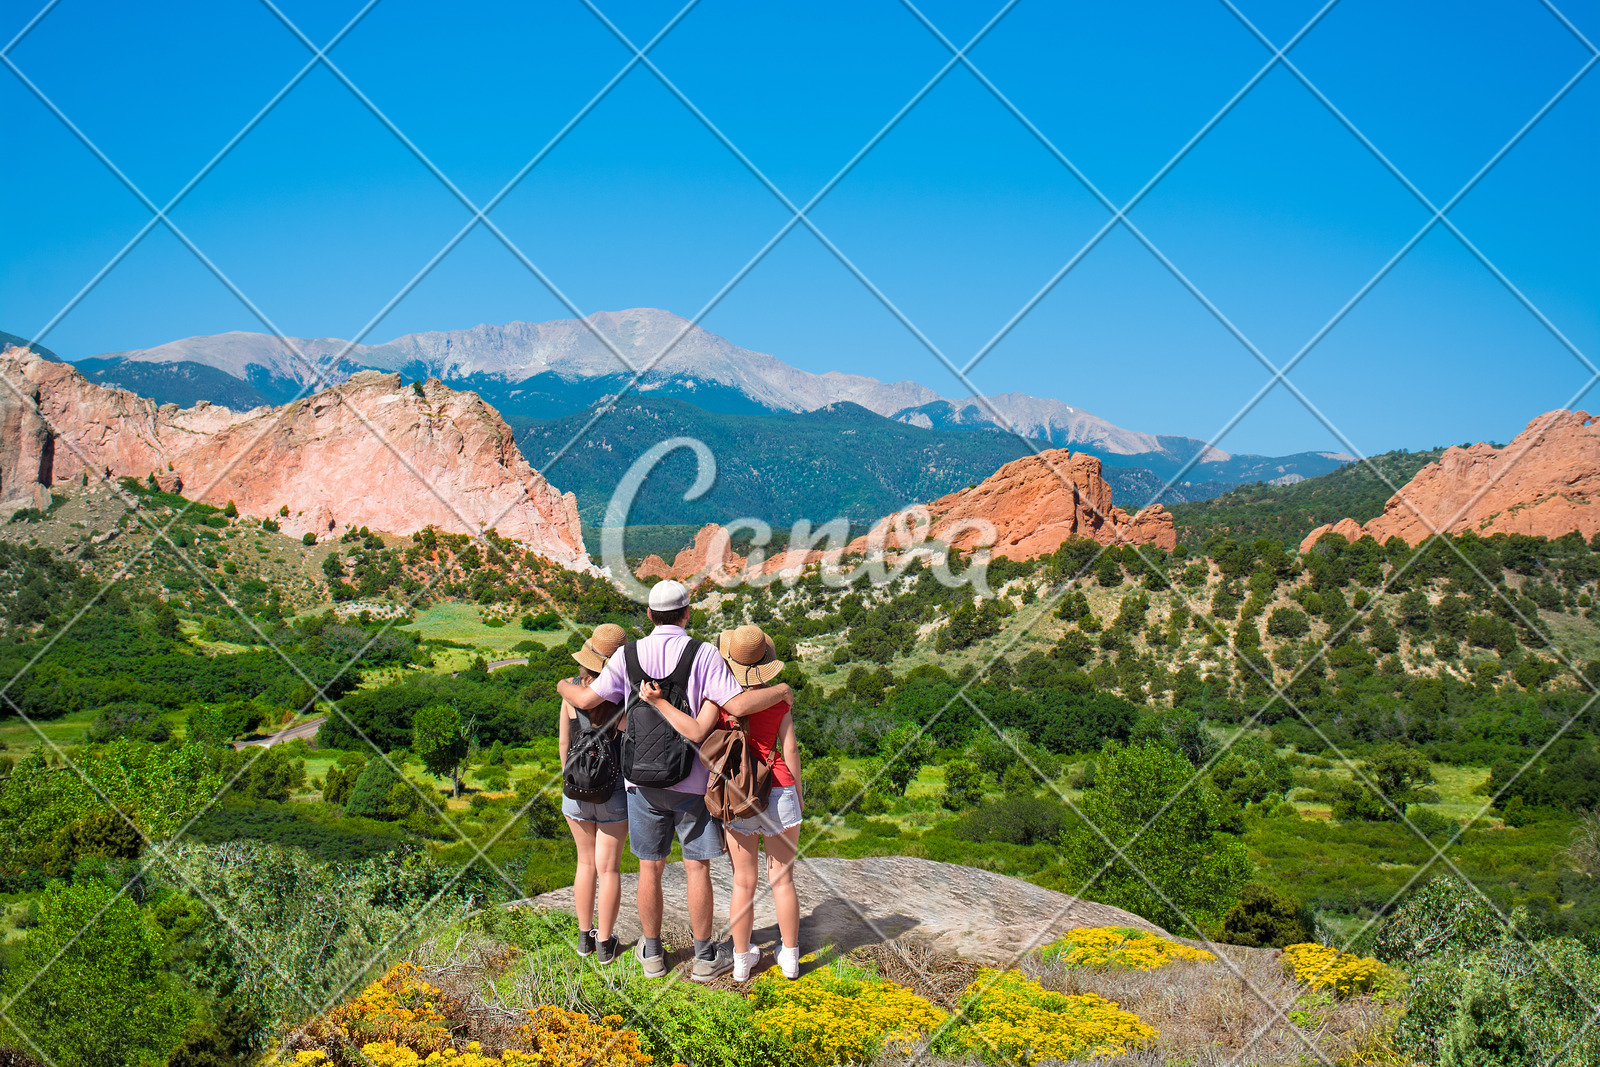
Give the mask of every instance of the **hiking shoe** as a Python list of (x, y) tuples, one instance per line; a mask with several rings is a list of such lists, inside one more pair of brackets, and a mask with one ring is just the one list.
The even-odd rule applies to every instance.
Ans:
[(799, 949), (783, 946), (777, 956), (777, 962), (785, 978), (792, 980), (797, 978), (799, 973)]
[(596, 950), (596, 937), (594, 931), (590, 930), (586, 931), (580, 930), (578, 935), (577, 948), (577, 953), (581, 958), (594, 954)]
[(734, 969), (734, 955), (731, 942), (719, 944), (713, 958), (709, 960), (695, 959), (691, 974), (692, 979), (699, 982), (708, 982)]
[(642, 938), (635, 946), (635, 956), (641, 965), (645, 978), (663, 978), (667, 972), (664, 951), (656, 955), (647, 957), (643, 953), (644, 946)]
[(749, 951), (744, 953), (735, 952), (733, 956), (732, 977), (735, 982), (744, 982), (748, 980), (753, 970), (759, 963), (763, 955), (759, 948), (753, 948)]
[(620, 952), (619, 939), (614, 936), (608, 939), (597, 942), (597, 963), (603, 966), (612, 962), (618, 957)]

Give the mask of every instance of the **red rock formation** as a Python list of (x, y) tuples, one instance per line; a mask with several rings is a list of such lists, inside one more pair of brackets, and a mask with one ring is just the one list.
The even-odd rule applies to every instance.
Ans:
[[(1008, 463), (978, 485), (940, 498), (927, 507), (931, 520), (930, 536), (965, 552), (978, 546), (982, 538), (978, 523), (986, 519), (996, 531), (993, 555), (1026, 560), (1051, 553), (1070, 538), (1088, 538), (1104, 544), (1154, 544), (1169, 551), (1177, 544), (1172, 516), (1157, 503), (1132, 516), (1112, 505), (1110, 485), (1100, 476), (1101, 462), (1098, 457), (1057, 448)], [(882, 520), (875, 529), (887, 549), (902, 547), (908, 532), (915, 541), (909, 513), (897, 513)], [(851, 552), (866, 552), (874, 539), (872, 533), (851, 543)]]
[(670, 566), (657, 555), (651, 554), (636, 568), (635, 573), (641, 579), (653, 577), (678, 579), (692, 587), (707, 578), (715, 580), (731, 579), (743, 572), (747, 560), (732, 551), (727, 536), (722, 527), (714, 523), (708, 523), (697, 532), (693, 544), (680, 550)]
[(1481, 535), (1514, 533), (1553, 538), (1576, 530), (1588, 539), (1600, 530), (1600, 429), (1586, 412), (1558, 409), (1534, 419), (1509, 445), (1498, 449), (1486, 443), (1447, 449), (1438, 461), (1425, 467), (1387, 502), (1383, 514), (1360, 526), (1350, 519), (1316, 529), (1302, 541), (1301, 552), (1307, 552), (1325, 532), (1338, 532), (1353, 541), (1369, 534), (1381, 543), (1395, 535), (1415, 547), (1435, 529), (1454, 534), (1473, 531)]
[[(347, 525), (404, 534), (432, 525), (448, 532), (476, 533), (488, 527), (566, 565), (587, 568), (574, 495), (555, 491), (523, 458), (505, 421), (473, 392), (457, 392), (431, 379), (420, 397), (396, 375), (362, 371), (341, 385), (281, 407), (238, 413), (203, 403), (185, 411), (87, 382), (68, 364), (46, 362), (31, 353), (14, 348), (0, 355), (0, 374), (35, 402), (48, 430), (46, 474), (35, 478), (70, 479), (82, 473), (143, 478), (154, 473), (163, 485), (181, 485), (191, 498), (220, 505), (232, 500), (243, 515), (274, 518), (285, 505), (290, 513), (279, 521), (285, 533), (325, 535)], [(14, 496), (38, 446), (25, 414), (0, 407), (0, 496)]]

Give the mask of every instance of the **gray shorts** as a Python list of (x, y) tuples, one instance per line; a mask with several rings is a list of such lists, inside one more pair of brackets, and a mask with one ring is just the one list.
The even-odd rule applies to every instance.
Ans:
[(627, 797), (623, 787), (619, 784), (609, 799), (604, 804), (574, 799), (563, 794), (561, 809), (563, 814), (577, 821), (604, 824), (627, 821), (629, 817)]
[(783, 831), (801, 824), (803, 820), (802, 808), (798, 792), (794, 786), (774, 786), (771, 790), (767, 808), (762, 812), (749, 817), (724, 823), (726, 830), (743, 835), (780, 835)]
[(703, 794), (692, 794), (657, 788), (636, 786), (627, 788), (626, 799), (629, 827), (629, 848), (637, 859), (649, 861), (666, 860), (670, 855), (672, 836), (676, 831), (685, 860), (710, 860), (724, 853), (721, 822), (709, 815)]

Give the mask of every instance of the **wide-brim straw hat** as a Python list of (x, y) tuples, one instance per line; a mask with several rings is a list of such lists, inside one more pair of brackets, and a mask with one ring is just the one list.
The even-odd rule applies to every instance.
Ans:
[(784, 663), (776, 659), (773, 641), (757, 625), (744, 625), (734, 630), (721, 632), (718, 643), (720, 652), (740, 685), (746, 687), (768, 683), (784, 669)]
[(597, 626), (579, 651), (572, 653), (572, 658), (586, 669), (598, 674), (604, 669), (611, 656), (626, 642), (627, 636), (622, 627), (613, 623), (607, 623)]

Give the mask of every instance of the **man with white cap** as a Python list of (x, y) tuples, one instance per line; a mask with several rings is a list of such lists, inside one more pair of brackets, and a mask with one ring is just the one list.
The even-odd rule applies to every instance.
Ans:
[[(684, 777), (669, 784), (644, 785), (628, 780), (629, 847), (641, 864), (636, 901), (643, 935), (635, 951), (647, 977), (660, 977), (667, 973), (661, 935), (663, 910), (662, 879), (674, 831), (681, 844), (688, 889), (688, 908), (695, 945), (692, 979), (706, 982), (733, 969), (731, 945), (719, 945), (713, 940), (715, 903), (709, 861), (725, 852), (721, 824), (708, 813), (704, 799), (707, 769), (695, 758)], [(647, 613), (654, 627), (649, 635), (614, 652), (601, 673), (588, 687), (566, 679), (557, 685), (562, 698), (585, 711), (606, 700), (627, 707), (637, 683), (630, 680), (630, 673), (657, 680), (678, 677), (685, 692), (687, 708), (696, 712), (707, 700), (738, 718), (794, 698), (787, 684), (743, 691), (715, 646), (692, 639), (685, 629), (691, 612), (689, 591), (678, 581), (664, 579), (651, 589)], [(655, 714), (645, 703), (644, 714)], [(631, 714), (641, 714), (637, 704)]]

